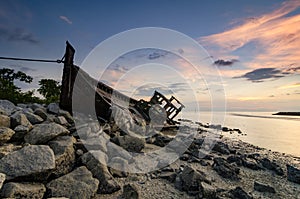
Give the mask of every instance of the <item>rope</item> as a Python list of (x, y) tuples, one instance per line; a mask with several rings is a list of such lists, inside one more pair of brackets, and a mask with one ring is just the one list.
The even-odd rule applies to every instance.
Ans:
[(5, 60), (14, 60), (25, 61), (40, 62), (55, 63), (64, 63), (63, 59), (64, 57), (60, 60), (52, 60), (36, 59), (21, 58), (9, 57), (0, 57), (0, 59)]

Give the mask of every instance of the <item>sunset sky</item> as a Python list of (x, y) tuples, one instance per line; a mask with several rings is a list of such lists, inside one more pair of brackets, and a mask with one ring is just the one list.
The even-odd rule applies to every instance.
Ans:
[[(32, 58), (60, 59), (64, 55), (65, 41), (68, 40), (76, 49), (75, 64), (81, 66), (88, 55), (99, 43), (121, 32), (136, 28), (151, 27), (158, 27), (170, 29), (177, 31), (192, 38), (204, 48), (202, 54), (196, 54), (187, 47), (178, 43), (176, 55), (163, 50), (151, 49), (136, 50), (121, 56), (112, 63), (108, 67), (102, 80), (112, 86), (121, 85), (118, 89), (126, 94), (138, 97), (145, 97), (157, 89), (168, 94), (173, 93), (187, 104), (192, 104), (191, 95), (195, 95), (198, 103), (203, 110), (211, 103), (211, 96), (216, 96), (214, 100), (216, 104), (224, 95), (228, 111), (300, 111), (300, 1), (296, 0), (285, 1), (275, 0), (258, 0), (244, 1), (236, 0), (218, 1), (214, 0), (164, 1), (155, 0), (149, 1), (131, 0), (91, 1), (87, 2), (81, 1), (0, 1), (0, 56)], [(31, 85), (17, 84), (25, 90), (38, 88), (37, 81), (42, 78), (53, 78), (60, 81), (62, 74), (62, 64), (31, 63), (18, 61), (8, 61), (0, 60), (0, 67), (6, 67), (24, 71), (36, 79)], [(216, 72), (199, 78), (187, 61), (179, 56), (195, 56), (199, 59), (205, 60), (202, 65), (197, 66), (199, 71), (212, 70)], [(121, 76), (128, 73), (127, 83), (120, 81)], [(172, 74), (166, 65), (172, 67), (177, 73)], [(101, 55), (99, 60), (93, 60), (96, 65), (101, 65)], [(98, 74), (86, 68), (96, 79)], [(221, 81), (215, 81), (216, 77), (221, 77)], [(181, 78), (175, 77), (179, 71)]]

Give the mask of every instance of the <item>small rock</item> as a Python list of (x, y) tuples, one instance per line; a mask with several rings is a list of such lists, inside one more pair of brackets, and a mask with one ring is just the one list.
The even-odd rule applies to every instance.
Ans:
[(56, 122), (56, 123), (61, 125), (64, 126), (68, 126), (69, 124), (65, 118), (66, 117), (60, 116), (59, 116), (55, 118), (54, 122)]
[(28, 127), (20, 125), (18, 125), (18, 126), (14, 128), (15, 134), (12, 136), (11, 141), (16, 142), (23, 142), (24, 140), (24, 136), (28, 133), (30, 129)]
[(275, 193), (275, 189), (272, 187), (268, 185), (263, 184), (259, 182), (256, 182), (255, 180), (254, 185), (254, 190), (261, 192), (264, 192)]
[(99, 184), (98, 180), (92, 177), (92, 173), (85, 167), (83, 166), (76, 169), (70, 173), (61, 177), (58, 178), (51, 181), (46, 185), (47, 189), (49, 192), (49, 197), (65, 197), (74, 199), (91, 198), (95, 195)]
[(225, 159), (217, 157), (218, 158), (214, 158), (213, 169), (221, 176), (228, 179), (234, 180), (238, 180), (239, 178), (238, 176), (239, 172), (239, 168), (238, 168), (235, 166), (228, 163)]
[(45, 109), (43, 105), (36, 103), (34, 103), (30, 105), (30, 108), (35, 111), (37, 109)]
[(6, 178), (6, 175), (4, 173), (0, 173), (0, 191)]
[(19, 125), (25, 126), (29, 128), (30, 129), (32, 129), (32, 125), (24, 114), (20, 112), (18, 112), (14, 113), (14, 114), (10, 116), (11, 124), (11, 128), (14, 128)]
[(35, 183), (23, 183), (9, 182), (4, 185), (2, 191), (1, 196), (5, 198), (43, 198), (44, 194), (46, 190), (45, 186), (43, 184)]
[(0, 127), (10, 127), (10, 117), (6, 116), (7, 115), (0, 114)]
[(31, 179), (40, 180), (48, 178), (49, 171), (55, 168), (55, 158), (53, 152), (49, 146), (41, 145), (30, 145), (32, 146), (27, 146), (17, 151), (8, 154), (1, 159), (0, 160), (0, 172), (5, 173), (7, 180), (17, 179), (22, 177), (23, 180), (29, 178), (27, 179)]
[(4, 143), (10, 140), (11, 138), (15, 133), (16, 132), (11, 129), (7, 127), (0, 127), (0, 144), (3, 143)]
[(165, 179), (171, 182), (172, 183), (175, 181), (176, 177), (177, 176), (175, 172), (172, 172), (168, 171), (166, 172), (162, 172), (159, 176), (160, 178)]
[(121, 188), (117, 182), (115, 180), (108, 170), (107, 166), (106, 166), (105, 162), (107, 162), (107, 158), (106, 154), (101, 151), (90, 151), (86, 153), (80, 158), (82, 159), (82, 163), (87, 166), (88, 169), (92, 172), (93, 176), (99, 180), (100, 184), (99, 183), (98, 193), (102, 193), (109, 194), (117, 191)]
[(44, 119), (37, 115), (33, 113), (27, 111), (23, 111), (24, 114), (30, 122), (32, 124), (38, 124), (43, 122), (44, 120)]
[(45, 110), (41, 108), (37, 108), (36, 110), (35, 108), (34, 114), (39, 116), (44, 120), (48, 119), (47, 118), (47, 114)]
[(66, 119), (69, 124), (74, 124), (74, 119), (71, 114), (67, 111), (63, 110), (59, 110), (59, 111), (58, 115), (61, 116), (62, 116)]
[(234, 199), (252, 199), (253, 197), (251, 196), (240, 187), (236, 187), (235, 189), (229, 191), (230, 195), (231, 193), (231, 198)]
[(22, 148), (22, 146), (20, 146), (12, 144), (5, 144), (1, 146), (0, 147), (0, 158), (1, 158), (14, 151), (16, 151)]
[(122, 197), (125, 199), (139, 199), (139, 194), (140, 196), (137, 186), (134, 184), (127, 184), (123, 186), (123, 192)]
[(222, 154), (226, 154), (226, 155), (230, 154), (230, 151), (228, 145), (222, 142), (219, 142), (215, 143), (215, 144), (212, 150), (213, 150)]
[(141, 151), (145, 146), (145, 141), (139, 138), (128, 135), (124, 135), (126, 136), (116, 136), (112, 141), (126, 150), (130, 152), (141, 152)]
[(47, 110), (49, 113), (58, 114), (60, 109), (59, 105), (56, 103), (51, 103), (47, 106)]
[(14, 110), (15, 110), (16, 106), (11, 102), (7, 100), (0, 100), (0, 107), (4, 112), (5, 110), (5, 114), (7, 115), (11, 115)]
[(53, 140), (48, 143), (48, 144), (52, 149), (54, 151), (55, 157), (56, 167), (54, 172), (52, 173), (56, 176), (61, 176), (61, 175), (69, 173), (73, 167), (75, 163), (75, 152), (73, 146), (73, 144), (77, 141), (71, 136), (60, 136)]
[(294, 182), (298, 184), (300, 184), (300, 171), (299, 169), (287, 164), (287, 179), (292, 182)]
[(244, 160), (243, 161), (243, 166), (253, 170), (261, 170), (262, 168), (261, 166), (257, 164), (256, 160), (246, 159)]
[(283, 169), (275, 162), (274, 161), (270, 161), (268, 158), (264, 158), (260, 160), (260, 162), (262, 165), (264, 167), (275, 172), (277, 175), (282, 176), (284, 175)]
[(35, 125), (33, 129), (24, 137), (24, 139), (27, 143), (34, 144), (44, 144), (58, 136), (69, 134), (69, 131), (64, 127), (58, 124), (54, 123), (47, 123), (49, 124), (44, 123), (43, 124), (39, 124)]
[(128, 175), (127, 171), (126, 173), (128, 167), (129, 167), (128, 161), (120, 157), (115, 157), (111, 159), (109, 164), (110, 168), (110, 173), (115, 177), (127, 177)]
[(205, 198), (216, 198), (216, 188), (211, 185), (204, 182), (201, 182), (200, 187), (201, 185), (202, 192), (202, 196)]

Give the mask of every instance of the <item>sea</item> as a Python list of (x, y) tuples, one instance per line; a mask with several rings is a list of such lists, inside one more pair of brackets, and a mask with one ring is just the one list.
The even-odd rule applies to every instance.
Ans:
[(300, 157), (300, 116), (287, 116), (271, 115), (275, 112), (206, 112), (199, 112), (188, 112), (184, 114), (184, 117), (193, 121), (197, 121), (203, 124), (209, 123), (210, 124), (221, 124), (223, 128), (223, 126), (230, 128), (236, 128), (241, 130), (244, 135), (236, 133), (230, 134), (225, 135), (231, 137), (234, 139), (239, 139), (257, 146), (275, 151), (293, 155), (294, 156)]

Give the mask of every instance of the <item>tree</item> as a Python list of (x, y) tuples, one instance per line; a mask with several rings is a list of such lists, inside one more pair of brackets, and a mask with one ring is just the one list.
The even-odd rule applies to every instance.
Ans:
[(41, 79), (39, 82), (40, 87), (37, 91), (42, 95), (44, 96), (45, 100), (46, 103), (57, 102), (59, 101), (60, 92), (61, 86), (59, 82), (52, 79)]
[(2, 99), (6, 99), (16, 104), (17, 103), (37, 102), (38, 98), (33, 96), (34, 91), (32, 91), (22, 92), (21, 89), (14, 84), (16, 80), (22, 82), (30, 84), (32, 82), (33, 78), (23, 72), (19, 71), (16, 72), (12, 69), (7, 68), (3, 68), (1, 69), (0, 70), (0, 98)]

